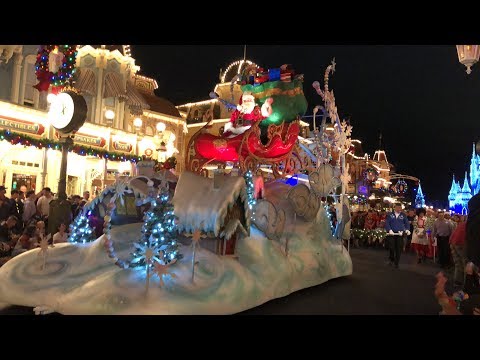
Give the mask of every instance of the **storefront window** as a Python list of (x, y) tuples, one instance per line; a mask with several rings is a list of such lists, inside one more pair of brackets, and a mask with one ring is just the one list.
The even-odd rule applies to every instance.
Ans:
[(26, 186), (27, 191), (30, 190), (36, 190), (36, 175), (19, 174), (15, 173), (14, 173), (12, 177), (12, 189), (15, 189), (20, 190), (21, 186)]
[(67, 195), (72, 196), (70, 195), (74, 195), (78, 193), (78, 177), (68, 175), (67, 186)]
[(35, 105), (34, 104), (34, 91), (36, 91), (33, 86), (37, 83), (37, 81), (35, 71), (35, 63), (25, 62), (25, 69), (26, 73), (25, 82), (25, 86), (24, 105), (31, 106)]

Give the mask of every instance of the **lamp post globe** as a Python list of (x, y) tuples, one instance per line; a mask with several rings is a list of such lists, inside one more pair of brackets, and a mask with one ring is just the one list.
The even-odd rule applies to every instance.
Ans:
[(457, 45), (457, 50), (458, 58), (460, 63), (467, 67), (466, 73), (471, 74), (471, 67), (479, 61), (480, 57), (480, 45)]

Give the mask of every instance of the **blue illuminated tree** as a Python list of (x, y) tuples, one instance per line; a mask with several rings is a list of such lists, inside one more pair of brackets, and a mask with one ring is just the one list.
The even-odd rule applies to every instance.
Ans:
[(69, 225), (70, 230), (70, 234), (68, 240), (69, 242), (76, 243), (85, 243), (95, 241), (96, 237), (94, 229), (90, 226), (89, 221), (87, 215), (82, 212), (75, 218), (72, 224)]
[(415, 207), (417, 208), (421, 208), (425, 207), (425, 201), (421, 186), (421, 184), (419, 184), (415, 200)]
[(253, 180), (253, 176), (251, 171), (247, 171), (244, 176), (245, 181), (246, 183), (247, 199), (249, 207), (250, 216), (253, 218), (255, 209), (254, 209), (256, 204), (255, 193), (255, 189)]
[(181, 255), (178, 251), (176, 223), (176, 218), (173, 205), (170, 201), (170, 195), (167, 188), (163, 188), (156, 198), (150, 201), (150, 208), (144, 215), (144, 223), (142, 227), (142, 236), (139, 242), (134, 244), (136, 249), (132, 255), (132, 259), (130, 263), (130, 267), (152, 267), (155, 261), (164, 265), (171, 263), (181, 258)]

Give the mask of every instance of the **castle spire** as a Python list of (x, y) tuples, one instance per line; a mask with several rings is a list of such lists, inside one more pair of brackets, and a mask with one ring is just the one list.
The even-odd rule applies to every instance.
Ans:
[(455, 176), (453, 173), (452, 185), (448, 195), (449, 207), (452, 210), (454, 210), (457, 197), (460, 190), (455, 180)]
[(464, 183), (462, 188), (462, 192), (466, 194), (466, 193), (470, 194), (471, 197), (471, 190), (469, 186), (468, 181), (467, 171), (465, 171), (465, 176)]
[(450, 192), (455, 191), (457, 187), (456, 186), (455, 178), (455, 174), (453, 174), (452, 183), (452, 184)]

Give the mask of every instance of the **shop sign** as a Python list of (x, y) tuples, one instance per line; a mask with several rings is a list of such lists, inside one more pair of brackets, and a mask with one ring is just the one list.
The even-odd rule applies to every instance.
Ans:
[(80, 133), (75, 133), (74, 140), (75, 143), (83, 144), (89, 146), (104, 148), (106, 144), (106, 139), (100, 136), (89, 135)]
[[(106, 144), (106, 139), (100, 136), (85, 134), (78, 132), (74, 134), (74, 143), (84, 145), (90, 147), (104, 148)], [(55, 132), (56, 137), (60, 139), (59, 133)]]
[(133, 148), (132, 144), (126, 142), (120, 141), (114, 141), (113, 144), (113, 148), (117, 151), (125, 152), (127, 153), (131, 153), (133, 149)]
[(41, 136), (45, 132), (45, 128), (42, 124), (29, 122), (29, 121), (22, 120), (6, 117), (0, 117), (0, 128), (8, 129), (15, 132), (32, 134), (34, 135)]

